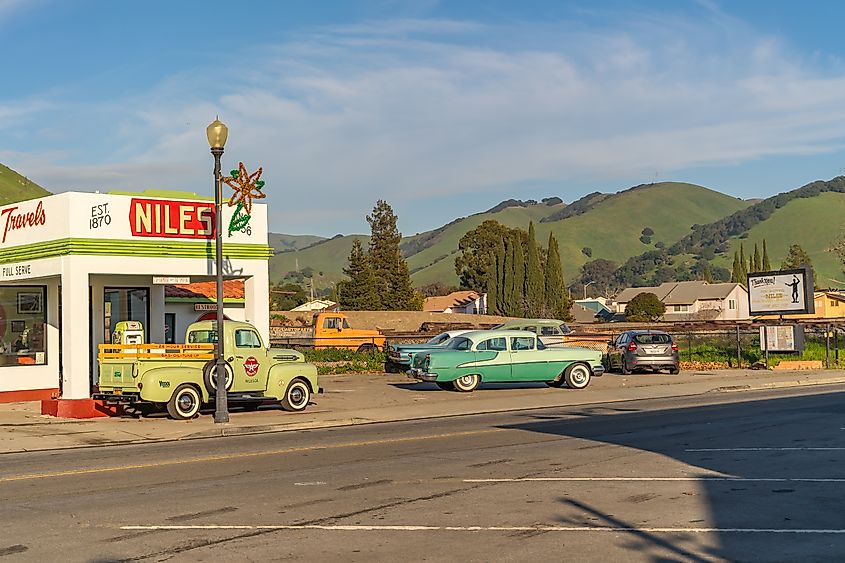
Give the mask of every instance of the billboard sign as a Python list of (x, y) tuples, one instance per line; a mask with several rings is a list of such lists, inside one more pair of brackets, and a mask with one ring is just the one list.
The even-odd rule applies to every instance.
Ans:
[(752, 273), (747, 275), (747, 284), (749, 299), (749, 311), (751, 315), (769, 315), (810, 314), (814, 313), (814, 285), (811, 272), (808, 267), (802, 269)]

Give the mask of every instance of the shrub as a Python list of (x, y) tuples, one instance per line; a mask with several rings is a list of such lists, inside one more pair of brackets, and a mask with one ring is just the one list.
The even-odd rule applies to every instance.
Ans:
[(627, 305), (625, 311), (626, 320), (637, 322), (656, 321), (665, 313), (665, 306), (654, 293), (644, 292), (635, 296)]

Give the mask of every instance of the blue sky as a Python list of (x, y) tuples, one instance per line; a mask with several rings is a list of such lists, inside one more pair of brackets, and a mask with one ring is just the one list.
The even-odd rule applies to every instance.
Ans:
[(368, 232), (365, 216), (380, 197), (393, 205), (403, 234), (421, 232), (490, 207), (506, 198), (535, 199), (556, 195), (569, 202), (591, 191), (615, 191), (656, 179), (695, 182), (742, 198), (763, 197), (845, 172), (845, 56), (840, 27), (845, 8), (841, 2), (731, 1), (524, 1), (520, 2), (298, 1), (277, 2), (0, 0), (0, 160), (51, 190), (176, 189), (211, 194), (211, 161), (203, 129), (217, 114), (231, 128), (223, 163), (226, 171), (242, 159), (250, 169), (264, 166), (272, 232), (327, 235)]

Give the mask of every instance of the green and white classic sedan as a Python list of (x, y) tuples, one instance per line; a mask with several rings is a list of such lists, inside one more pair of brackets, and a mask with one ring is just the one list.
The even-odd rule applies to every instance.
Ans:
[(412, 377), (420, 381), (436, 383), (441, 389), (468, 392), (475, 390), (482, 382), (544, 382), (550, 386), (580, 389), (587, 387), (592, 377), (603, 375), (602, 352), (578, 347), (546, 347), (533, 332), (509, 330), (487, 330), (468, 332), (454, 338), (441, 349), (415, 354), (412, 367), (407, 373)]

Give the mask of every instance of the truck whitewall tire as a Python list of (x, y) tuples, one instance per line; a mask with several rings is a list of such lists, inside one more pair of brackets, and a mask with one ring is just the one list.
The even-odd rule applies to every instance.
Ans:
[(284, 397), (281, 402), (282, 408), (287, 411), (294, 412), (303, 411), (308, 405), (310, 401), (311, 392), (307, 383), (301, 379), (294, 379), (288, 386)]
[(202, 401), (200, 393), (198, 389), (192, 385), (188, 384), (183, 384), (176, 388), (167, 405), (168, 414), (173, 418), (177, 420), (185, 420), (193, 418), (199, 411)]
[[(203, 368), (203, 380), (209, 395), (216, 395), (216, 361), (211, 359)], [(234, 374), (231, 366), (228, 362), (224, 362), (226, 390), (231, 390), (234, 379)]]

